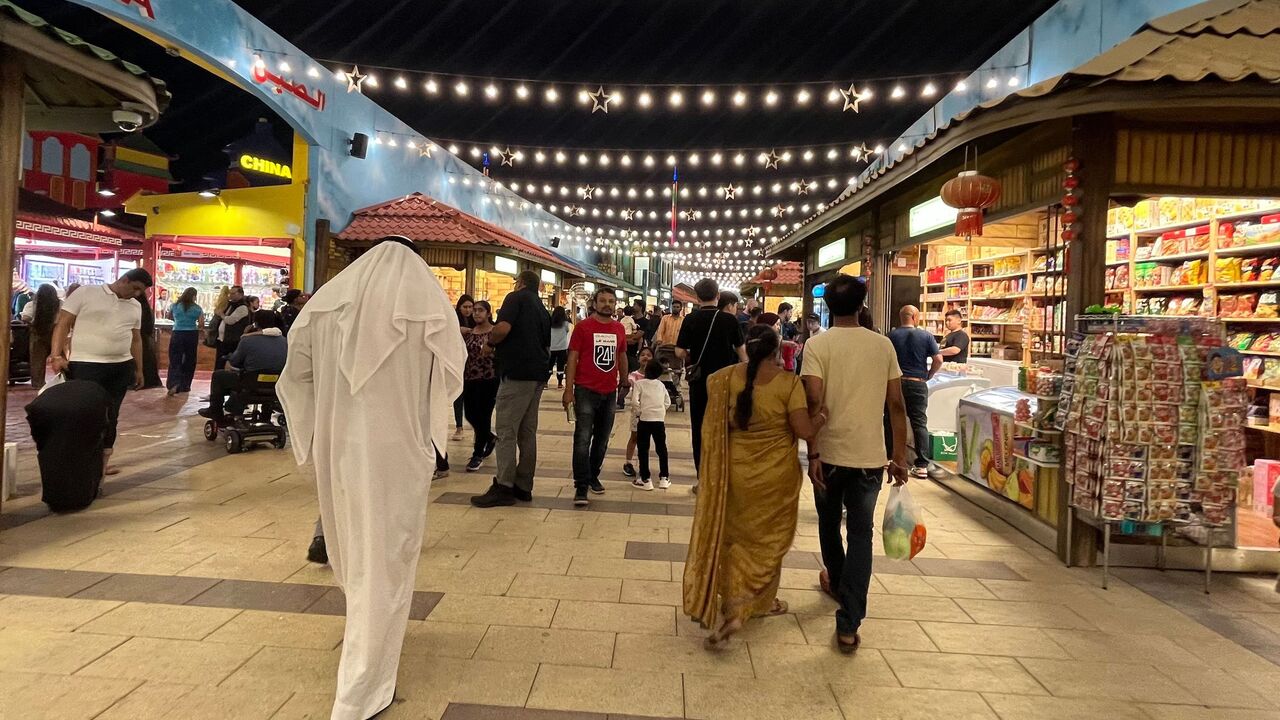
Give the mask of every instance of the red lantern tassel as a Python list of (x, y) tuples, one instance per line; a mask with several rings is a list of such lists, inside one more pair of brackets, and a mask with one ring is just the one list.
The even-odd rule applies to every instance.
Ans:
[(983, 213), (981, 208), (975, 208), (971, 207), (962, 209), (958, 213), (955, 231), (955, 236), (966, 237), (975, 235), (982, 236), (983, 232)]

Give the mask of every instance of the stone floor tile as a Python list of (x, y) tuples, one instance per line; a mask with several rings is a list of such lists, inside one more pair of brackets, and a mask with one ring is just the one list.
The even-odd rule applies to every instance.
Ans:
[(877, 577), (880, 583), (889, 594), (898, 595), (915, 595), (939, 597), (944, 597), (943, 593), (926, 581), (923, 575), (901, 575), (885, 574)]
[(260, 557), (249, 557), (237, 554), (216, 554), (192, 564), (176, 573), (184, 576), (213, 577), (228, 579), (277, 583), (284, 581), (309, 565), (305, 558), (305, 553), (300, 553), (295, 556), (284, 558), (267, 555)]
[(415, 589), (445, 593), (464, 593), (484, 595), (500, 595), (506, 592), (515, 578), (516, 571), (497, 571), (478, 565), (473, 565), (469, 563), (469, 567), (462, 570), (438, 570), (419, 575), (415, 578)]
[(535, 554), (545, 554), (553, 556), (585, 557), (623, 559), (626, 552), (626, 541), (622, 540), (577, 539), (557, 538), (539, 538), (531, 552)]
[[(389, 714), (393, 718), (433, 718), (441, 716), (449, 703), (469, 703), (520, 707), (525, 705), (539, 667), (535, 663), (505, 662), (473, 659), (467, 660), (434, 656), (414, 656), (402, 658), (398, 683), (397, 695), (406, 701), (400, 712)], [(578, 672), (598, 672), (593, 668), (575, 667)]]
[(954, 598), (977, 599), (985, 599), (994, 600), (998, 598), (978, 580), (970, 578), (940, 577), (927, 575), (923, 578), (925, 583), (931, 586), (944, 596)]
[(1054, 695), (1060, 697), (1104, 698), (1141, 702), (1196, 703), (1195, 697), (1152, 666), (1129, 663), (1100, 663), (1039, 659), (1022, 659), (1022, 665)]
[(466, 595), (459, 593), (446, 593), (430, 615), (434, 621), (479, 624), (493, 624), (536, 627), (549, 627), (556, 612), (558, 600), (542, 598), (503, 597), (484, 595)]
[(311, 692), (295, 692), (289, 699), (275, 714), (271, 716), (271, 720), (327, 720), (330, 716), (334, 700), (333, 696), (325, 693)]
[(0, 593), (15, 595), (33, 595), (49, 597), (69, 597), (109, 578), (107, 573), (54, 569), (12, 567), (0, 574)]
[(259, 651), (258, 645), (236, 645), (180, 640), (134, 637), (79, 671), (79, 675), (101, 677), (127, 678), (194, 685), (217, 685)]
[(435, 621), (411, 621), (408, 626), (402, 651), (403, 655), (436, 655), (466, 659), (473, 657), (489, 626), (481, 624), (471, 624)]
[[(750, 643), (777, 643), (807, 645), (807, 641), (799, 625), (797, 616), (790, 614), (777, 616), (754, 618), (747, 622), (734, 637), (738, 640)], [(677, 635), (704, 639), (711, 632), (704, 629), (691, 619), (678, 613), (677, 620)]]
[(551, 627), (591, 630), (620, 633), (671, 635), (675, 634), (676, 609), (672, 607), (649, 605), (632, 605), (563, 600), (559, 603)]
[(788, 645), (753, 642), (748, 641), (752, 663), (756, 677), (769, 679), (778, 678), (821, 680), (833, 683), (840, 682), (865, 686), (902, 687), (879, 651), (863, 647), (856, 654), (846, 655), (834, 648), (815, 645)]
[(544, 554), (536, 552), (514, 553), (490, 550), (475, 550), (465, 566), (466, 570), (478, 572), (501, 573), (528, 573), (562, 575), (566, 573), (573, 558), (566, 554)]
[(1153, 658), (1151, 662), (1163, 673), (1172, 679), (1178, 686), (1192, 695), (1201, 704), (1220, 708), (1276, 709), (1278, 705), (1275, 693), (1280, 687), (1272, 686), (1273, 692), (1266, 696), (1249, 688), (1246, 684), (1224, 671), (1210, 668), (1181, 666), (1163, 666), (1158, 658)]
[(941, 652), (1018, 657), (1067, 659), (1071, 656), (1041, 629), (1012, 626), (982, 625), (960, 623), (920, 622), (921, 626)]
[(1019, 665), (1019, 661), (1011, 658), (961, 654), (884, 650), (883, 655), (904, 686), (922, 688), (979, 691), (987, 691), (995, 687), (1015, 694), (1046, 694), (1044, 688)]
[(272, 583), (238, 580), (223, 580), (191, 600), (186, 604), (198, 606), (240, 608), (284, 612), (301, 612), (314, 603), (330, 589), (325, 587), (298, 584)]
[(475, 659), (502, 661), (544, 663), (609, 668), (614, 655), (614, 633), (550, 628), (533, 628), (491, 625), (474, 655)]
[(1205, 666), (1205, 661), (1180, 646), (1174, 641), (1162, 636), (1152, 635), (1124, 634), (1077, 630), (1045, 629), (1044, 632), (1075, 659), (1094, 662), (1130, 662), (1142, 664), (1154, 663), (1164, 666)]
[(581, 577), (572, 575), (548, 575), (528, 573), (519, 573), (505, 595), (513, 597), (533, 597), (610, 602), (618, 602), (624, 580), (611, 577)]
[[(108, 709), (93, 720), (162, 720), (169, 716), (169, 711), (181, 697), (193, 691), (197, 686), (192, 685), (152, 682), (146, 682), (140, 684), (130, 693), (117, 701)], [(121, 682), (137, 683), (130, 680)], [(106, 680), (98, 678), (94, 680)]]
[(621, 578), (672, 581), (672, 565), (670, 561), (652, 560), (638, 560), (586, 557), (574, 557), (568, 570), (569, 575), (596, 577)]
[(166, 717), (188, 720), (222, 720), (228, 718), (239, 720), (265, 720), (273, 718), (293, 694), (288, 691), (274, 691), (254, 688), (214, 687), (200, 686), (177, 698), (170, 707)]
[(884, 594), (869, 597), (867, 616), (871, 618), (950, 622), (972, 622), (971, 617), (951, 598)]
[[(862, 640), (862, 647), (877, 649), (892, 649), (926, 651), (937, 651), (937, 648), (916, 621), (866, 618), (858, 630)], [(835, 619), (833, 614), (818, 616), (801, 615), (797, 617), (808, 644), (834, 647)]]
[(1271, 710), (1267, 711), (1215, 708), (1191, 705), (1157, 704), (1142, 704), (1141, 707), (1145, 710), (1152, 720), (1280, 720), (1280, 710)]
[(98, 716), (141, 684), (133, 680), (97, 678), (6, 671), (0, 673), (0, 712), (2, 717), (26, 720), (89, 720)]
[(705, 649), (702, 636), (671, 636), (640, 634), (618, 634), (615, 646), (612, 667), (642, 673), (648, 672), (667, 673), (691, 673), (745, 677), (753, 677), (751, 657), (744, 642), (735, 638), (721, 649), (711, 652)]
[(937, 720), (941, 718), (948, 720), (996, 720), (997, 716), (977, 692), (910, 688), (898, 689), (864, 686), (851, 683), (832, 683), (831, 687), (846, 718), (874, 718), (878, 720)]
[(786, 588), (780, 588), (777, 593), (777, 599), (787, 602), (789, 612), (802, 615), (817, 615), (834, 613), (838, 605), (832, 598), (819, 590), (805, 590)]
[[(584, 525), (579, 535), (581, 539), (621, 540), (645, 543), (666, 544), (670, 542), (670, 529), (665, 527), (623, 526), (616, 526)], [(653, 558), (637, 557), (636, 559), (665, 559), (663, 558)], [(633, 558), (629, 551), (628, 558)]]
[(0, 621), (7, 626), (31, 629), (69, 632), (119, 606), (119, 602), (113, 601), (14, 595), (0, 599)]
[(1015, 602), (992, 600), (958, 599), (957, 603), (974, 621), (982, 624), (1064, 629), (1091, 630), (1096, 629), (1093, 624), (1066, 606), (1051, 603)]
[(540, 666), (527, 702), (529, 708), (572, 710), (602, 713), (626, 713), (659, 717), (681, 717), (685, 715), (685, 690), (680, 675), (650, 672), (639, 673), (629, 670), (585, 668), (545, 664)]
[(622, 579), (620, 602), (628, 604), (644, 604), (682, 606), (682, 582), (676, 581), (659, 581), (628, 579)]
[[(336, 678), (341, 650), (307, 650), (292, 648), (265, 647), (223, 680), (220, 685), (228, 687), (252, 688), (271, 691), (290, 690), (295, 692), (322, 693), (332, 697), (336, 686)], [(405, 667), (405, 659), (401, 658), (401, 669)]]
[(146, 575), (121, 573), (113, 575), (73, 595), (77, 598), (170, 604), (184, 604), (219, 582), (217, 578)]
[(342, 640), (345, 623), (345, 618), (315, 614), (296, 614), (246, 610), (237, 615), (204, 639), (209, 642), (325, 650), (336, 648)]
[(0, 670), (21, 672), (69, 675), (92, 662), (126, 641), (126, 637), (117, 636), (68, 633), (10, 627), (0, 629)]
[(1002, 694), (986, 692), (982, 696), (1003, 720), (1015, 720), (1021, 718), (1040, 720), (1096, 720), (1101, 717), (1110, 720), (1151, 720), (1137, 704), (1114, 700), (1082, 698), (1065, 698)]
[(706, 676), (689, 674), (685, 676), (685, 716), (692, 719), (713, 720), (775, 720), (779, 718), (804, 718), (808, 720), (842, 720), (842, 715), (832, 691), (826, 683), (788, 679), (760, 679)]
[(201, 640), (242, 612), (237, 609), (156, 604), (131, 602), (122, 605), (86, 624), (80, 628), (78, 632), (184, 640)]

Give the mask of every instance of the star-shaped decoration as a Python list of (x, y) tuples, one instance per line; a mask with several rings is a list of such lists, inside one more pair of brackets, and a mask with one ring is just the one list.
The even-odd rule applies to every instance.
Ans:
[(745, 233), (747, 237), (752, 238), (756, 237), (759, 231), (759, 227), (752, 226), (745, 229)]
[(782, 217), (785, 212), (785, 208), (780, 204), (775, 206), (771, 209), (773, 217)]
[(864, 142), (858, 146), (852, 147), (852, 154), (855, 160), (858, 161), (868, 159), (871, 154), (871, 150)]
[(608, 114), (608, 104), (613, 98), (613, 96), (606, 94), (601, 85), (595, 92), (588, 93), (593, 105), (592, 109), (592, 113), (599, 111)]
[(628, 222), (633, 222), (634, 218), (637, 211), (635, 209), (627, 208), (623, 209), (621, 213), (624, 220)]
[(584, 210), (580, 207), (572, 204), (566, 207), (566, 211), (569, 217), (575, 217), (581, 215)]
[(867, 92), (859, 93), (856, 89), (855, 84), (852, 83), (847, 90), (841, 88), (840, 92), (844, 98), (844, 102), (842, 111), (845, 112), (851, 110), (856, 113), (860, 113), (859, 103), (867, 96)]
[(695, 210), (691, 209), (687, 209), (680, 211), (680, 218), (687, 221), (695, 219), (701, 215), (700, 211)]
[(797, 188), (797, 196), (804, 196), (808, 195), (810, 187), (810, 183), (806, 179), (802, 179), (798, 181)]
[(432, 153), (435, 148), (434, 143), (425, 143), (419, 150), (419, 156), (421, 157), (432, 158)]
[(768, 155), (765, 156), (764, 160), (766, 169), (778, 169), (781, 156), (776, 153), (776, 151), (771, 149)]
[(509, 147), (500, 151), (499, 153), (501, 165), (514, 167), (515, 153)]
[(582, 188), (581, 192), (583, 200), (590, 200), (594, 199), (594, 195), (597, 190), (595, 186), (589, 184)]
[(343, 73), (347, 81), (347, 93), (357, 92), (362, 94), (362, 84), (367, 79), (367, 75), (360, 73), (358, 66), (354, 66), (351, 71)]
[(725, 200), (733, 200), (736, 196), (737, 188), (730, 184), (731, 185), (727, 185), (721, 189)]

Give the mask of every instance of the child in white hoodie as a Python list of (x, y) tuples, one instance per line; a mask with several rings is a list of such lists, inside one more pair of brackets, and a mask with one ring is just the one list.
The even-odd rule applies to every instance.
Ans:
[(671, 400), (668, 390), (659, 379), (665, 370), (657, 360), (651, 360), (644, 368), (644, 378), (635, 383), (632, 393), (632, 411), (637, 420), (637, 436), (640, 476), (633, 481), (633, 486), (649, 492), (655, 488), (650, 479), (649, 454), (650, 442), (654, 442), (659, 461), (659, 479), (657, 485), (658, 489), (666, 489), (670, 487), (665, 425), (665, 416)]

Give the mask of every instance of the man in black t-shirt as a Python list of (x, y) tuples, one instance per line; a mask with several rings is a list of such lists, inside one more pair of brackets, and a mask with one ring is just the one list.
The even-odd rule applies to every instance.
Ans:
[(968, 334), (963, 328), (963, 321), (960, 311), (952, 309), (946, 312), (944, 318), (947, 331), (940, 353), (945, 361), (960, 363), (966, 363), (969, 351), (970, 339)]
[(746, 360), (743, 336), (735, 317), (718, 309), (717, 302), (720, 296), (718, 284), (710, 278), (703, 278), (694, 287), (699, 303), (698, 309), (684, 318), (676, 344), (678, 356), (685, 362), (689, 389), (689, 408), (695, 466), (700, 468), (702, 423), (707, 403), (706, 379), (713, 373), (723, 368)]
[(531, 501), (537, 454), (538, 409), (541, 396), (550, 374), (550, 316), (537, 293), (541, 280), (535, 271), (523, 271), (517, 277), (515, 290), (506, 296), (497, 317), (498, 321), (489, 336), (488, 347), (494, 349), (497, 367), (501, 380), (496, 400), (496, 420), (493, 430), (498, 439), (496, 447), (497, 475), (489, 489), (482, 495), (471, 497), (471, 503), (479, 507), (502, 506)]

